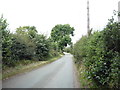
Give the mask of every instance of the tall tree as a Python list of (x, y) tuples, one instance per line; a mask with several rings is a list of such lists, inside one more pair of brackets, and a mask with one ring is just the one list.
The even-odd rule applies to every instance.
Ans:
[(58, 49), (63, 51), (63, 50), (67, 45), (71, 45), (72, 44), (71, 40), (71, 36), (74, 36), (73, 31), (74, 33), (74, 28), (69, 25), (70, 24), (65, 24), (63, 25), (59, 24), (54, 27), (53, 28), (51, 33), (51, 37), (56, 44), (58, 45)]

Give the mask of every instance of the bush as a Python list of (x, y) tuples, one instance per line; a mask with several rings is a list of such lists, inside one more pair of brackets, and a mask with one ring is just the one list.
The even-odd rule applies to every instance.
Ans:
[[(13, 67), (17, 65), (20, 61), (24, 61), (27, 60), (26, 62), (27, 63), (28, 63), (35, 60), (41, 61), (46, 60), (50, 57), (58, 56), (59, 55), (58, 51), (53, 47), (55, 46), (51, 46), (55, 43), (53, 42), (51, 42), (46, 36), (42, 34), (38, 34), (35, 26), (25, 26), (17, 28), (15, 33), (10, 33), (10, 31), (8, 29), (8, 24), (6, 20), (2, 17), (0, 19), (0, 30), (2, 34), (2, 50), (0, 50), (0, 54), (2, 51), (2, 57), (1, 56), (0, 58), (2, 58), (3, 67), (3, 68), (7, 66), (8, 67)], [(27, 62), (29, 60), (31, 61)], [(58, 47), (57, 45), (56, 47)]]
[(73, 52), (74, 56), (76, 59), (76, 61), (74, 62), (79, 63), (84, 59), (82, 58), (86, 57), (86, 48), (87, 40), (87, 36), (82, 36), (82, 38), (77, 42), (76, 43), (73, 48)]
[(82, 61), (86, 68), (87, 76), (87, 78), (93, 81), (93, 83), (94, 83), (99, 86), (112, 88), (116, 88), (120, 87), (120, 70), (119, 72), (120, 66), (119, 68), (120, 62), (120, 23), (116, 22), (115, 23), (113, 18), (112, 18), (104, 29), (103, 31), (98, 31), (89, 36), (88, 37), (84, 36), (74, 45), (74, 56), (76, 59), (76, 61), (77, 63)]

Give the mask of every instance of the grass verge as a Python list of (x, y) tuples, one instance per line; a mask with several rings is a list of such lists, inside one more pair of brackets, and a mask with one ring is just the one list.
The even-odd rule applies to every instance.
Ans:
[(91, 88), (92, 87), (92, 83), (91, 80), (88, 80), (86, 75), (85, 66), (81, 64), (80, 65), (76, 64), (77, 69), (78, 73), (78, 74), (80, 85), (81, 88)]
[(12, 76), (18, 74), (31, 71), (31, 70), (36, 69), (46, 64), (48, 64), (62, 57), (62, 55), (59, 55), (59, 56), (49, 59), (51, 60), (45, 61), (35, 61), (31, 63), (26, 65), (20, 64), (14, 67), (15, 68), (11, 67), (12, 68), (5, 67), (7, 68), (3, 71), (2, 72), (2, 78), (0, 78), (0, 80), (3, 79), (1, 80), (7, 79)]
[[(82, 62), (80, 63), (75, 63), (76, 69), (77, 67), (77, 72), (80, 85), (80, 88), (96, 88), (92, 82), (92, 81), (87, 78), (84, 64)], [(75, 60), (75, 58), (73, 57), (74, 62)]]

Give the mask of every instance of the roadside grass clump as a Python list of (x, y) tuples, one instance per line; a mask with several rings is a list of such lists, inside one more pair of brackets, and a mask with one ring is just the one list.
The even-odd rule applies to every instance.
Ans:
[[(119, 68), (120, 62), (120, 23), (114, 21), (114, 18), (111, 18), (105, 28), (101, 31), (97, 31), (92, 34), (88, 36), (84, 36), (74, 45), (74, 49), (73, 52), (75, 58), (76, 58), (75, 62), (78, 66), (80, 70), (80, 79), (83, 79), (80, 81), (84, 84), (82, 85), (85, 86), (87, 85), (92, 88), (96, 87), (99, 88), (119, 88), (120, 86), (120, 66)], [(90, 83), (84, 83), (85, 80), (86, 82), (86, 78)], [(82, 70), (81, 68), (82, 66)], [(93, 84), (90, 84), (91, 83)]]
[(4, 67), (3, 71), (2, 72), (2, 78), (0, 78), (1, 79), (6, 79), (14, 75), (22, 73), (32, 71), (30, 70), (36, 69), (44, 65), (52, 62), (62, 57), (62, 55), (61, 55), (54, 57), (50, 59), (49, 57), (49, 60), (43, 61), (37, 61), (23, 60), (18, 63), (16, 63), (15, 67), (7, 67), (9, 66)]
[(85, 71), (85, 66), (82, 64), (78, 65), (80, 64), (76, 64), (77, 70), (78, 70), (78, 74), (80, 85), (81, 88), (89, 88), (93, 86), (92, 81), (88, 79), (87, 78), (86, 69)]

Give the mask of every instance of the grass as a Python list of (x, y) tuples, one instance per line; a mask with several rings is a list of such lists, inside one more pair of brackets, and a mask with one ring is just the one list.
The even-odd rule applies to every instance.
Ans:
[[(56, 57), (49, 59), (51, 60), (45, 61), (35, 61), (29, 62), (30, 61), (26, 60), (23, 65), (23, 62), (19, 63), (17, 66), (13, 67), (6, 67), (4, 71), (2, 71), (2, 78), (0, 78), (0, 80), (3, 79), (3, 80), (8, 78), (14, 75), (22, 73), (32, 71), (30, 70), (36, 69), (44, 65), (52, 62), (62, 57), (62, 55)], [(30, 63), (26, 65), (25, 62), (28, 62)]]
[[(92, 82), (92, 81), (87, 78), (84, 64), (81, 62), (82, 63), (77, 64), (79, 63), (75, 63), (76, 69), (77, 67), (77, 72), (80, 85), (80, 88), (96, 88), (96, 87)], [(75, 61), (75, 58), (72, 59)]]
[(88, 88), (92, 87), (92, 82), (91, 81), (87, 79), (85, 70), (85, 66), (81, 64), (82, 65), (76, 65), (77, 67), (79, 80), (81, 86), (79, 87), (84, 88)]

